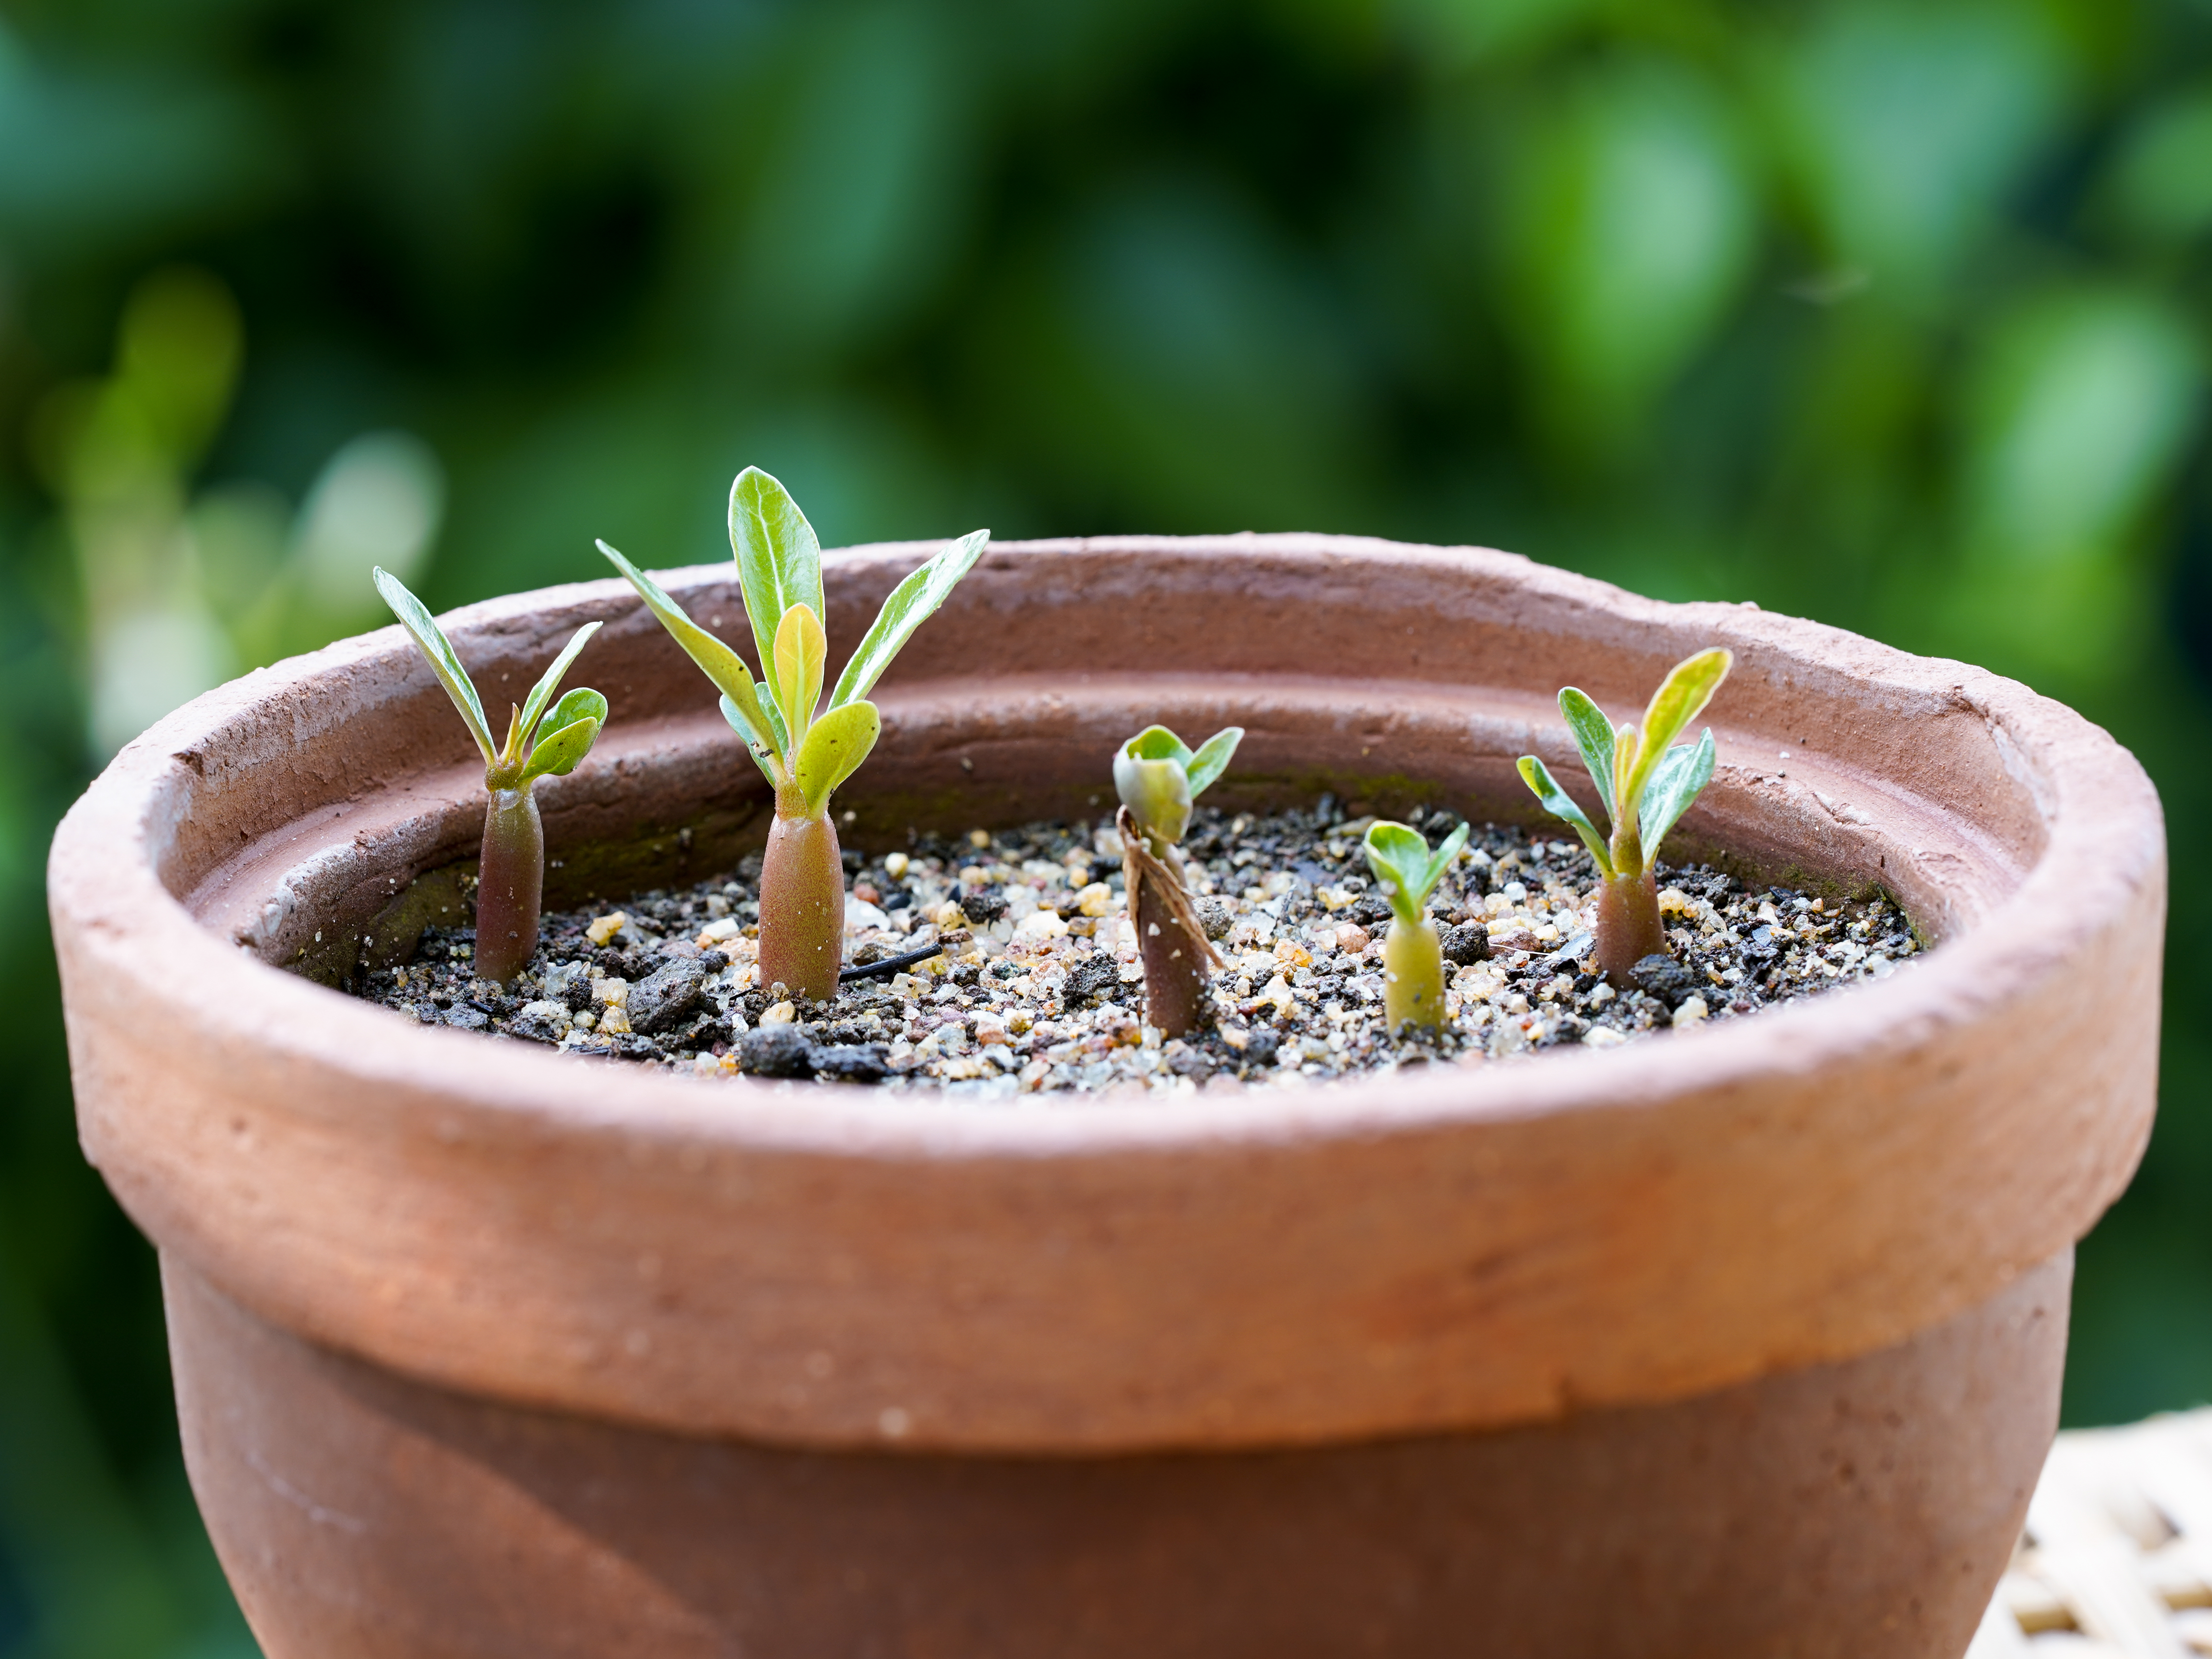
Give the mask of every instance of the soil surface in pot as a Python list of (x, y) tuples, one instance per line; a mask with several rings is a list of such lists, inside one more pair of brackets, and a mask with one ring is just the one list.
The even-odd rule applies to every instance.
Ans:
[[(1586, 849), (1510, 828), (1482, 825), (1430, 903), (1447, 957), (1447, 1017), (1441, 1030), (1392, 1038), (1382, 1025), (1382, 943), (1389, 912), (1372, 891), (1360, 842), (1367, 823), (1325, 797), (1316, 809), (1259, 817), (1200, 810), (1184, 844), (1188, 876), (1224, 966), (1213, 977), (1214, 1030), (1168, 1042), (1144, 1024), (1141, 971), (1122, 900), (1119, 843), (1110, 825), (1036, 823), (872, 855), (848, 851), (848, 979), (834, 1004), (800, 1006), (755, 979), (757, 858), (685, 891), (651, 890), (616, 904), (546, 915), (532, 967), (505, 989), (473, 976), (470, 930), (429, 928), (410, 964), (361, 975), (358, 993), (416, 1020), (708, 1075), (732, 1073), (1006, 1093), (1132, 1086), (1188, 1090), (1218, 1079), (1286, 1085), (1409, 1065), (1502, 1060), (1570, 1043), (1599, 1047), (1647, 1039), (1888, 973), (1920, 947), (1894, 902), (1815, 897), (1744, 884), (1709, 866), (1656, 866), (1675, 958), (1621, 994), (1585, 970), (1596, 872)], [(1439, 811), (1420, 823), (1434, 842), (1458, 823)], [(934, 945), (939, 954), (903, 966), (892, 961)]]

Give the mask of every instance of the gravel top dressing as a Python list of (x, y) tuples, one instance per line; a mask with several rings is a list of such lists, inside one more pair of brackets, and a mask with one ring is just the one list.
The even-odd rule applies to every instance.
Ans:
[[(1443, 1027), (1392, 1039), (1382, 1024), (1382, 939), (1389, 913), (1372, 886), (1359, 844), (1366, 824), (1324, 798), (1317, 810), (1261, 817), (1198, 811), (1184, 845), (1188, 880), (1226, 966), (1212, 977), (1213, 1030), (1170, 1042), (1146, 1026), (1136, 942), (1122, 904), (1120, 845), (1111, 827), (1042, 823), (868, 857), (848, 851), (847, 970), (835, 1003), (806, 1006), (756, 981), (757, 857), (717, 880), (544, 918), (538, 957), (507, 989), (474, 977), (471, 930), (430, 928), (410, 965), (364, 975), (361, 994), (413, 1019), (709, 1076), (735, 1073), (1000, 1093), (1132, 1088), (1189, 1090), (1228, 1079), (1281, 1086), (1411, 1065), (1488, 1063), (1570, 1043), (1597, 1048), (1643, 1040), (1891, 972), (1918, 947), (1894, 903), (1808, 898), (1780, 888), (1753, 890), (1707, 866), (1656, 866), (1674, 960), (1642, 971), (1639, 988), (1620, 994), (1579, 965), (1589, 949), (1595, 870), (1582, 847), (1491, 826), (1480, 827), (1431, 900), (1449, 975)], [(1458, 822), (1440, 811), (1415, 823), (1435, 836)]]

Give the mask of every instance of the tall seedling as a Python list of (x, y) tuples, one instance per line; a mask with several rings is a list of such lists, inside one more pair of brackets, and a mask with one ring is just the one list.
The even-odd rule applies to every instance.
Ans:
[(1712, 776), (1717, 750), (1710, 728), (1695, 744), (1673, 742), (1704, 709), (1730, 669), (1732, 654), (1714, 647), (1675, 665), (1650, 700), (1642, 723), (1613, 726), (1585, 693), (1570, 686), (1559, 694), (1559, 705), (1610, 822), (1610, 835), (1603, 836), (1536, 757), (1522, 757), (1517, 763), (1522, 776), (1546, 808), (1574, 828), (1595, 860), (1601, 880), (1594, 947), (1597, 967), (1617, 988), (1630, 988), (1634, 965), (1648, 955), (1672, 955), (1661, 918), (1651, 863), (1665, 836)]
[(1204, 1022), (1209, 967), (1220, 960), (1198, 921), (1182, 872), (1178, 846), (1188, 827), (1194, 799), (1224, 772), (1243, 734), (1243, 727), (1224, 728), (1193, 752), (1171, 730), (1154, 725), (1126, 742), (1116, 751), (1113, 773), (1121, 803), (1116, 823), (1123, 848), (1126, 895), (1144, 963), (1147, 1022), (1170, 1036), (1185, 1036)]
[(730, 497), (729, 529), (743, 599), (763, 669), (758, 684), (736, 652), (696, 624), (657, 584), (602, 540), (598, 544), (663, 625), (721, 692), (720, 708), (775, 790), (775, 815), (763, 856), (760, 888), (759, 974), (763, 985), (781, 982), (791, 993), (819, 1001), (834, 997), (842, 963), (845, 892), (840, 844), (828, 810), (832, 793), (867, 757), (880, 733), (879, 714), (866, 696), (919, 624), (933, 613), (980, 556), (990, 532), (981, 529), (948, 544), (894, 588), (821, 707), (827, 647), (820, 550), (814, 531), (779, 482), (757, 468), (748, 468), (735, 480)]
[(537, 949), (544, 861), (543, 830), (533, 791), (537, 778), (568, 774), (588, 751), (608, 716), (608, 702), (598, 690), (574, 689), (547, 708), (559, 682), (601, 623), (591, 622), (579, 629), (520, 707), (513, 708), (505, 741), (495, 747), (477, 691), (441, 629), (416, 598), (396, 578), (379, 568), (374, 571), (374, 585), (441, 681), (483, 756), (489, 801), (482, 844), (474, 963), (479, 976), (504, 983), (526, 969)]

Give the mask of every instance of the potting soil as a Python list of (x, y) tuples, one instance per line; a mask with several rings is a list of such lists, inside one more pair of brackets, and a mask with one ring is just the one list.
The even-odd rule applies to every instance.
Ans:
[[(1841, 900), (1744, 884), (1709, 866), (1656, 866), (1674, 959), (1648, 960), (1633, 988), (1620, 992), (1587, 970), (1596, 872), (1580, 845), (1509, 827), (1480, 826), (1430, 902), (1446, 956), (1446, 1012), (1440, 1029), (1392, 1036), (1384, 1029), (1382, 951), (1390, 914), (1372, 885), (1360, 843), (1368, 822), (1325, 797), (1315, 809), (1261, 817), (1199, 810), (1183, 844), (1186, 876), (1223, 964), (1212, 979), (1213, 1025), (1188, 1037), (1168, 1038), (1146, 1025), (1136, 940), (1122, 901), (1120, 848), (1110, 823), (1041, 823), (864, 854), (848, 850), (847, 977), (833, 1003), (806, 1006), (756, 980), (758, 858), (684, 891), (656, 890), (543, 918), (539, 953), (521, 978), (504, 988), (475, 978), (470, 930), (430, 928), (408, 966), (362, 975), (360, 993), (411, 1019), (549, 1046), (579, 1058), (631, 1061), (708, 1077), (737, 1074), (1009, 1095), (1257, 1085), (1290, 1087), (1400, 1066), (1505, 1062), (1564, 1046), (1609, 1047), (1751, 1016), (1777, 1003), (1890, 974), (1919, 949), (1905, 916), (1888, 898)], [(1415, 817), (1434, 844), (1459, 821), (1440, 811)]]

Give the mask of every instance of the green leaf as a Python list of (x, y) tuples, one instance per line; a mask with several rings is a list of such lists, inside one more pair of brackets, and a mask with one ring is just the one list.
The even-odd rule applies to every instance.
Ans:
[(780, 788), (782, 782), (770, 752), (756, 735), (742, 713), (730, 697), (726, 695), (720, 699), (720, 708), (726, 721), (743, 741), (747, 752), (772, 786)]
[(589, 715), (555, 728), (532, 750), (522, 775), (525, 782), (542, 775), (564, 775), (571, 772), (590, 750), (602, 726), (601, 719)]
[[(521, 744), (529, 744), (545, 705), (581, 649), (604, 624), (595, 620), (580, 627), (533, 689), (520, 709), (519, 732)], [(554, 729), (568, 722), (556, 722)]]
[(1133, 759), (1143, 761), (1174, 761), (1188, 772), (1194, 757), (1193, 753), (1177, 735), (1165, 726), (1156, 725), (1145, 729), (1125, 744), (1122, 751)]
[(1670, 671), (1650, 702), (1641, 729), (1641, 743), (1626, 788), (1620, 793), (1618, 811), (1622, 814), (1636, 813), (1642, 792), (1654, 769), (1680, 733), (1706, 706), (1732, 665), (1732, 655), (1726, 648), (1712, 647), (1686, 659)]
[(1676, 744), (1655, 769), (1644, 797), (1639, 818), (1640, 836), (1648, 858), (1656, 857), (1665, 836), (1691, 805), (1713, 775), (1717, 747), (1710, 727), (1696, 744)]
[(1619, 817), (1613, 793), (1615, 764), (1613, 728), (1611, 722), (1584, 692), (1570, 686), (1559, 693), (1559, 705), (1599, 794), (1609, 822)]
[(596, 545), (632, 585), (649, 610), (738, 711), (747, 723), (739, 734), (761, 744), (781, 759), (783, 753), (781, 726), (773, 723), (757, 696), (750, 673), (737, 653), (715, 636), (701, 629), (651, 579), (601, 539)]
[(608, 717), (609, 706), (603, 694), (589, 688), (575, 688), (562, 697), (543, 720), (544, 729), (550, 732), (587, 717), (596, 719), (604, 726)]
[(1188, 763), (1190, 792), (1194, 798), (1200, 794), (1220, 776), (1233, 757), (1244, 732), (1242, 727), (1231, 726), (1218, 732), (1204, 743)]
[(1471, 827), (1463, 821), (1446, 839), (1431, 858), (1425, 874), (1423, 888), (1424, 897), (1433, 891), (1468, 842)]
[(862, 700), (827, 712), (811, 726), (800, 746), (795, 764), (795, 776), (811, 817), (819, 815), (832, 792), (857, 769), (874, 746), (880, 732), (880, 718), (874, 705)]
[(991, 534), (988, 529), (975, 531), (949, 544), (902, 580), (888, 597), (836, 684), (830, 702), (832, 708), (867, 696), (920, 623), (932, 615), (979, 558)]
[(793, 606), (785, 613), (775, 640), (774, 682), (778, 702), (787, 728), (801, 748), (819, 700), (826, 657), (826, 640), (817, 612), (803, 603)]
[(1571, 826), (1592, 854), (1601, 874), (1610, 878), (1613, 871), (1606, 843), (1587, 816), (1559, 784), (1540, 758), (1525, 755), (1516, 763), (1521, 775), (1547, 810)]
[(379, 592), (439, 678), (482, 751), (488, 767), (495, 764), (498, 757), (477, 694), (441, 629), (418, 599), (396, 578), (379, 567), (373, 570), (373, 580)]
[(1424, 905), (1431, 889), (1430, 850), (1424, 836), (1408, 826), (1391, 821), (1380, 821), (1369, 826), (1364, 840), (1364, 852), (1370, 869), (1395, 914), (1411, 926), (1422, 922)]
[(811, 605), (817, 619), (826, 617), (818, 542), (811, 526), (780, 482), (756, 467), (747, 467), (734, 481), (729, 501), (728, 524), (741, 589), (764, 674), (773, 672), (775, 640), (786, 612), (795, 604)]
[(1188, 828), (1192, 808), (1192, 793), (1188, 769), (1182, 761), (1174, 757), (1146, 758), (1130, 754), (1134, 741), (1116, 752), (1113, 771), (1118, 797), (1148, 835), (1170, 843), (1179, 842)]

